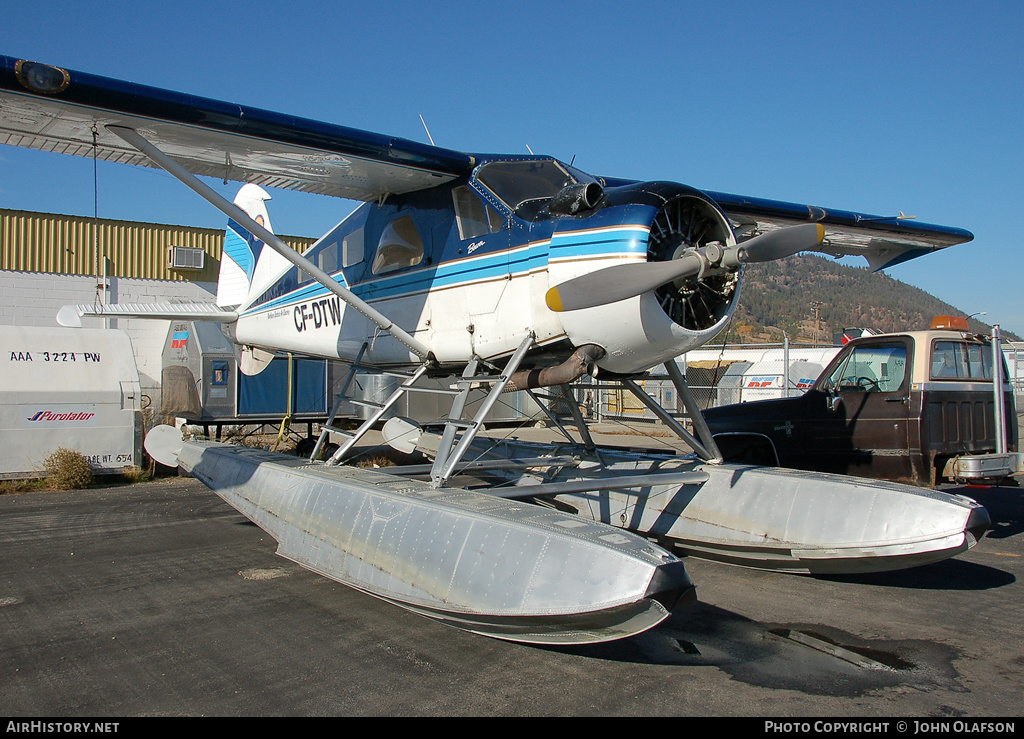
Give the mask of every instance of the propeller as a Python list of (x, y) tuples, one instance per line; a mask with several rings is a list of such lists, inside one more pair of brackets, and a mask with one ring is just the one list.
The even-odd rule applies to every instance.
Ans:
[(545, 297), (548, 307), (555, 312), (578, 310), (612, 303), (636, 296), (672, 281), (699, 275), (704, 271), (717, 268), (736, 269), (744, 263), (766, 262), (787, 257), (818, 246), (824, 240), (824, 227), (819, 224), (803, 224), (761, 234), (736, 247), (725, 248), (713, 243), (699, 251), (695, 250), (673, 260), (619, 265), (595, 271), (569, 280), (549, 289)]

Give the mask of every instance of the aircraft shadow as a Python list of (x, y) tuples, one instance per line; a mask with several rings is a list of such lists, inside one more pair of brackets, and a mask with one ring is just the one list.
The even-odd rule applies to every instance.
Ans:
[(1012, 573), (984, 565), (952, 558), (940, 562), (907, 569), (886, 572), (842, 575), (815, 575), (817, 579), (832, 581), (921, 590), (954, 591), (967, 591), (986, 590), (1003, 587), (1015, 583), (1017, 579)]
[(702, 603), (676, 611), (658, 627), (637, 636), (615, 642), (577, 647), (545, 647), (549, 650), (594, 659), (649, 665), (716, 668), (734, 680), (762, 688), (793, 690), (812, 695), (853, 696), (895, 685), (909, 685), (925, 691), (940, 687), (963, 690), (953, 663), (960, 656), (954, 647), (922, 640), (867, 640), (824, 624), (763, 624), (710, 604)]
[(713, 639), (718, 642), (734, 640), (742, 633), (756, 628), (758, 624), (750, 619), (707, 603), (699, 602), (691, 606), (677, 609), (661, 624), (648, 632), (628, 638), (606, 643), (574, 646), (537, 646), (541, 649), (595, 659), (643, 664), (691, 664), (699, 662), (700, 650), (694, 644), (693, 640)]
[(1015, 487), (1000, 486), (994, 487), (961, 488), (954, 492), (975, 500), (986, 508), (992, 520), (992, 526), (983, 538), (1002, 539), (1024, 533), (1024, 490)]

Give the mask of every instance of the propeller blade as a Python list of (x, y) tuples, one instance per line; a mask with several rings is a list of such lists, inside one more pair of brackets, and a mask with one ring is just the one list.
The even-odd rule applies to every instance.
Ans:
[[(675, 280), (700, 274), (703, 265), (708, 267), (708, 258), (693, 254), (687, 254), (675, 260), (618, 265), (595, 271), (569, 280), (549, 289), (545, 297), (546, 303), (552, 311), (561, 312), (583, 309), (613, 303), (633, 297)], [(790, 256), (798, 252), (813, 249), (821, 243), (824, 237), (824, 227), (819, 224), (802, 224), (762, 234), (727, 252), (721, 259), (723, 268), (736, 269), (743, 263), (770, 261)]]
[(554, 312), (578, 310), (611, 303), (630, 298), (656, 288), (663, 284), (686, 276), (698, 274), (702, 263), (696, 256), (688, 255), (678, 259), (666, 262), (647, 262), (612, 266), (571, 279), (549, 289), (544, 297), (548, 306)]
[(824, 239), (824, 227), (820, 224), (802, 224), (764, 233), (749, 240), (738, 247), (738, 258), (741, 263), (750, 263), (771, 261), (791, 256), (801, 251), (810, 250), (819, 245)]

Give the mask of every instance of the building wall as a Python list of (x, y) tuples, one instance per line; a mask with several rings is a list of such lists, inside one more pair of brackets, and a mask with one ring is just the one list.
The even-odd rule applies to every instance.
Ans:
[[(188, 282), (213, 282), (217, 281), (225, 230), (93, 218), (4, 209), (0, 208), (0, 270), (77, 275), (118, 275), (123, 277)], [(178, 269), (168, 266), (168, 250), (174, 246), (201, 249), (205, 254), (203, 269)], [(285, 243), (301, 252), (315, 242), (313, 238), (280, 236)]]
[[(0, 269), (78, 275), (113, 274), (129, 277), (179, 281), (216, 282), (224, 235), (223, 230), (89, 218), (85, 217), (0, 209)], [(168, 266), (168, 249), (173, 246), (196, 248), (205, 252), (204, 269), (173, 269)]]
[[(87, 276), (1, 270), (0, 275), (0, 325), (35, 326), (56, 326), (56, 313), (62, 306), (72, 304), (92, 304), (97, 298), (97, 279)], [(142, 393), (149, 398), (152, 409), (159, 409), (161, 401), (160, 391), (161, 357), (170, 322), (166, 320), (83, 318), (83, 327), (101, 328), (106, 327), (124, 329), (131, 339), (139, 373)], [(108, 302), (142, 303), (149, 302), (213, 302), (217, 283), (111, 277)]]
[[(35, 326), (56, 326), (56, 312), (64, 305), (93, 303), (214, 302), (224, 235), (223, 230), (123, 221), (5, 209), (0, 209), (0, 325)], [(160, 409), (161, 354), (170, 322), (165, 320), (83, 318), (83, 327), (124, 329), (130, 336), (135, 353), (143, 394), (149, 397), (152, 409)], [(183, 246), (202, 249), (206, 256), (203, 270), (168, 268), (167, 255), (170, 246)], [(280, 236), (284, 242), (301, 253), (316, 240), (308, 238)], [(107, 295), (96, 287), (103, 280), (93, 275), (107, 274)]]

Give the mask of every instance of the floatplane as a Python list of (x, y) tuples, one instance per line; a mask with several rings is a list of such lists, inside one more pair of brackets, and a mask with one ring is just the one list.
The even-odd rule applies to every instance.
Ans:
[[(95, 315), (219, 321), (237, 347), (241, 371), (257, 374), (278, 351), (348, 361), (352, 367), (337, 400), (341, 403), (359, 372), (399, 373), (398, 387), (353, 430), (341, 430), (332, 411), (310, 459), (181, 438), (175, 430), (159, 426), (146, 438), (151, 454), (196, 476), (278, 541), (280, 554), (337, 581), (447, 624), (495, 637), (534, 643), (583, 643), (619, 638), (649, 629), (696, 595), (682, 557), (696, 555), (757, 567), (809, 573), (861, 572), (911, 566), (947, 558), (972, 546), (990, 524), (985, 509), (967, 498), (897, 485), (806, 472), (724, 464), (674, 358), (709, 341), (725, 328), (738, 304), (745, 264), (780, 259), (802, 251), (863, 256), (875, 270), (973, 239), (960, 228), (693, 189), (682, 184), (593, 176), (548, 156), (473, 154), (0, 56), (0, 140), (8, 144), (164, 169), (229, 217), (216, 301), (206, 304), (69, 306), (57, 318), (65, 326)], [(691, 455), (639, 453), (596, 446), (578, 407), (568, 404), (579, 433), (554, 446), (498, 440), (480, 432), (504, 392), (553, 388), (570, 397), (570, 383), (588, 374), (621, 383), (694, 449)], [(273, 235), (263, 187), (285, 188), (362, 202), (357, 208), (301, 255)], [(426, 453), (428, 464), (369, 469), (347, 464), (357, 444), (409, 393), (443, 393), (451, 412), (432, 426), (392, 417), (382, 431), (392, 446)], [(692, 429), (646, 394), (637, 378), (663, 364), (685, 406)], [(201, 181), (201, 176), (245, 183), (232, 203)]]

